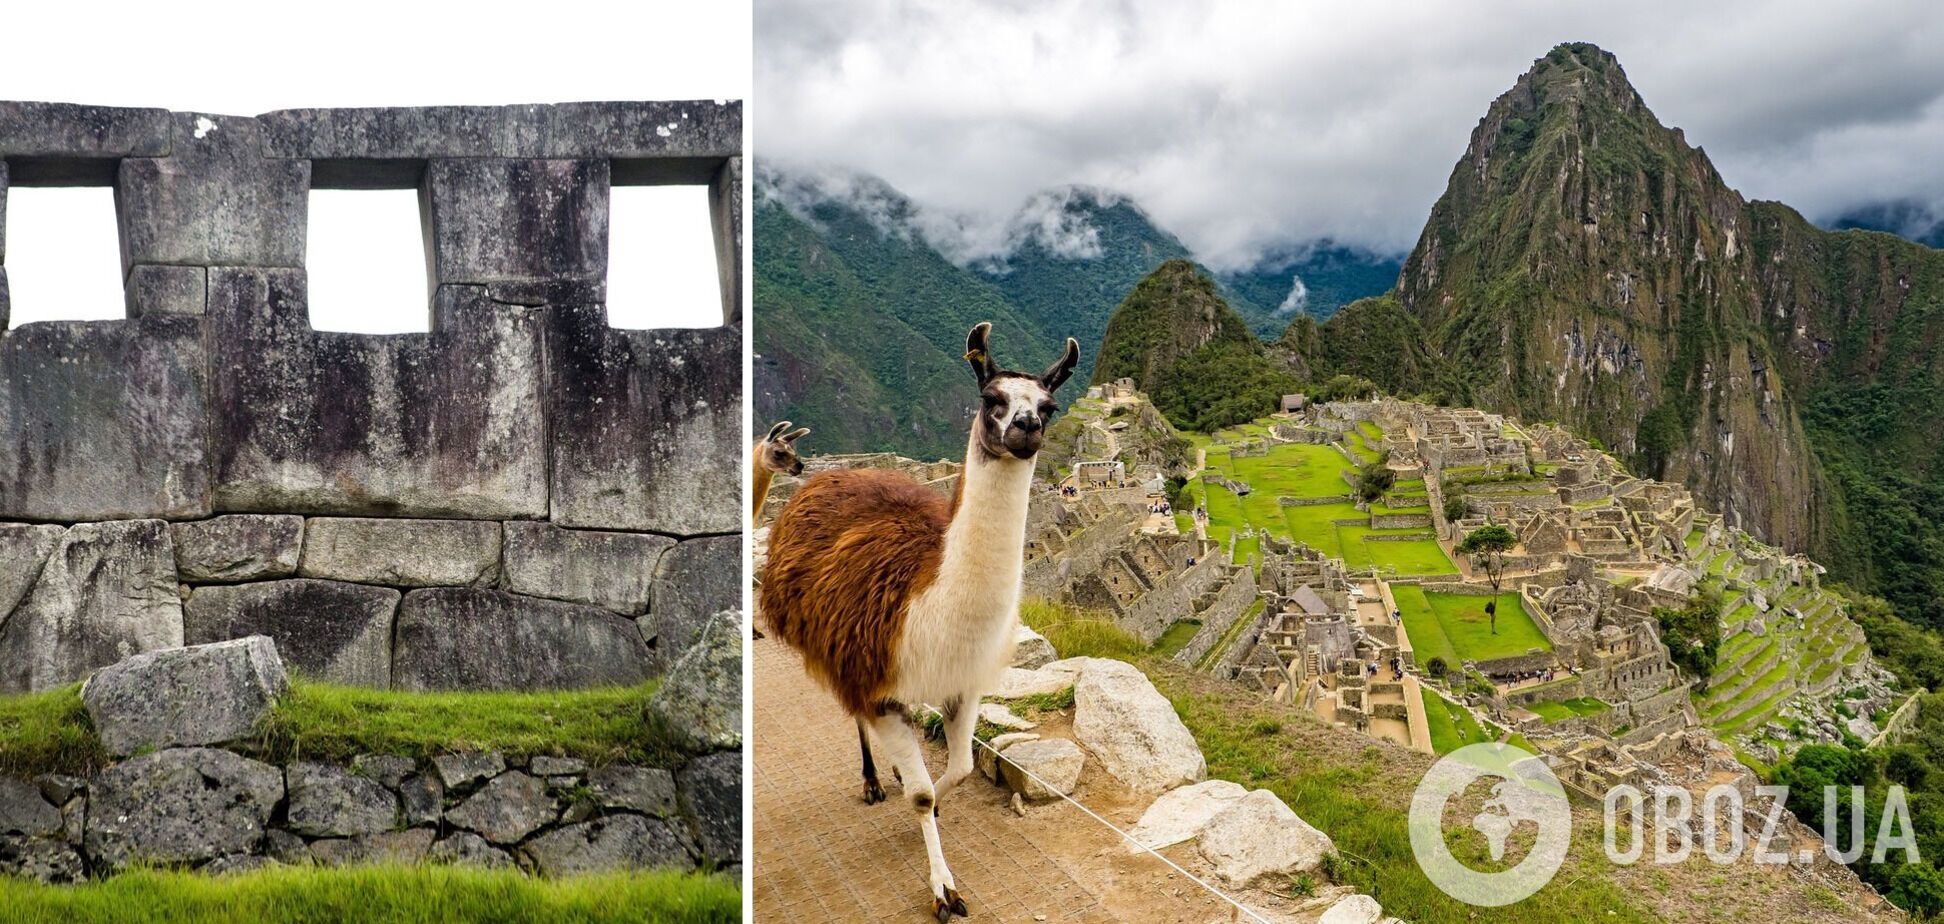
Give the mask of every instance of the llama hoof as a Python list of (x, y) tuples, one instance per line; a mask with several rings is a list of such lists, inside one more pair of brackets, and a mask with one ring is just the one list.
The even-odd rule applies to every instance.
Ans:
[(761, 640), (765, 638), (765, 634), (759, 629), (752, 628), (752, 638)]
[(873, 778), (864, 780), (864, 800), (867, 805), (873, 805), (885, 801), (886, 796), (878, 780)]
[(943, 890), (943, 897), (934, 897), (934, 917), (942, 924), (955, 915), (963, 917), (969, 917), (969, 912), (963, 898), (952, 887), (946, 886)]

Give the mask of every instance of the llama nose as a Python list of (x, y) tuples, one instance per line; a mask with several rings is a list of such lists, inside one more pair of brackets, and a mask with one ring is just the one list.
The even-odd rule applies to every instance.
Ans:
[(1038, 431), (1041, 427), (1041, 421), (1037, 415), (1029, 414), (1022, 414), (1014, 418), (1013, 425), (1022, 430), (1029, 433)]

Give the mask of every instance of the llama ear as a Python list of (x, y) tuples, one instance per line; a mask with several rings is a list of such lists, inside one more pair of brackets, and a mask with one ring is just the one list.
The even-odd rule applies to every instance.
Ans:
[(785, 420), (777, 423), (769, 430), (765, 438), (766, 441), (774, 441), (792, 425), (791, 421)]
[(980, 322), (972, 328), (968, 336), (967, 351), (964, 357), (974, 370), (978, 383), (982, 386), (997, 374), (999, 370), (991, 358), (989, 351), (990, 322)]
[(1050, 392), (1054, 391), (1068, 379), (1080, 360), (1078, 342), (1074, 338), (1068, 337), (1065, 349), (1060, 359), (1047, 369), (1040, 378), (1043, 387)]
[(779, 438), (781, 442), (792, 445), (798, 440), (812, 432), (809, 428), (799, 428), (794, 431), (784, 435)]

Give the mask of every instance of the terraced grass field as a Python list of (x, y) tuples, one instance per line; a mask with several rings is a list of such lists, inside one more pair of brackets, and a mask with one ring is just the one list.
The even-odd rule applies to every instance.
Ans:
[(1497, 599), (1497, 633), (1493, 633), (1484, 609), (1487, 597), (1423, 591), (1418, 585), (1394, 584), (1391, 589), (1418, 663), (1423, 666), (1433, 656), (1441, 656), (1454, 669), (1464, 660), (1484, 660), (1521, 655), (1533, 648), (1550, 651), (1552, 646), (1520, 604), (1516, 593), (1501, 593)]
[(1530, 704), (1526, 708), (1550, 722), (1555, 722), (1576, 717), (1595, 715), (1608, 711), (1611, 707), (1604, 702), (1590, 697), (1580, 697), (1562, 700), (1541, 702)]
[(1490, 740), (1468, 710), (1450, 703), (1441, 696), (1426, 688), (1419, 688), (1434, 752), (1441, 756), (1466, 745), (1481, 743)]

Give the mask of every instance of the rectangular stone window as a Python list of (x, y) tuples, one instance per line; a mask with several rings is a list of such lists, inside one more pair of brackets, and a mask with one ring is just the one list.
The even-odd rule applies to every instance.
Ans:
[(430, 280), (420, 195), (416, 188), (397, 189), (312, 189), (308, 206), (306, 253), (309, 319), (313, 330), (375, 334), (427, 332), (431, 329)]
[(720, 327), (723, 322), (722, 294), (707, 186), (697, 185), (614, 185), (610, 192), (607, 303), (609, 326), (632, 329)]
[(36, 321), (121, 319), (127, 317), (114, 190), (109, 186), (27, 187), (12, 185), (0, 199), (5, 230), (0, 239), (11, 305), (9, 328)]

